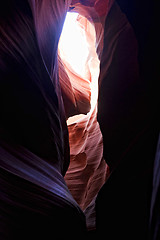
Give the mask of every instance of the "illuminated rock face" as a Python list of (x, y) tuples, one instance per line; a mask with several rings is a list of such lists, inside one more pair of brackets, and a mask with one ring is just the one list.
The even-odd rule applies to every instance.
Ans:
[(77, 122), (73, 123), (68, 126), (69, 131), (70, 153), (71, 155), (69, 168), (65, 176), (65, 179), (70, 190), (72, 194), (83, 210), (85, 210), (88, 205), (97, 194), (101, 187), (104, 183), (106, 179), (107, 170), (107, 166), (103, 158), (103, 146), (102, 135), (96, 117), (96, 109), (91, 115), (84, 116)]

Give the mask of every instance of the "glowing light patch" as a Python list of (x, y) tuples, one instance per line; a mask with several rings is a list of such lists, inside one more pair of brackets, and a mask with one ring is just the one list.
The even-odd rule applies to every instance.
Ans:
[(85, 75), (85, 64), (84, 64), (88, 56), (89, 52), (87, 45), (87, 42), (84, 34), (83, 33), (84, 30), (80, 28), (78, 23), (77, 22), (78, 13), (67, 13), (65, 21), (59, 43), (59, 47), (61, 55), (63, 56), (68, 63), (70, 63), (74, 71), (81, 76)]
[[(92, 113), (95, 108), (97, 104), (98, 94), (98, 80), (100, 68), (100, 62), (97, 55), (95, 46), (96, 44), (96, 35), (94, 27), (93, 27), (91, 23), (91, 29), (92, 35), (91, 40), (88, 40), (86, 35), (85, 30), (79, 23), (76, 18), (80, 15), (77, 13), (73, 13), (68, 12), (66, 17), (59, 43), (59, 53), (61, 57), (62, 60), (65, 59), (66, 63), (67, 61), (75, 73), (79, 75), (83, 78), (86, 79), (86, 72), (89, 66), (89, 70), (91, 75), (91, 81), (90, 85), (91, 91), (91, 109), (89, 113), (87, 114), (92, 114)], [(86, 116), (86, 115), (80, 114), (69, 118), (67, 122), (68, 125)]]

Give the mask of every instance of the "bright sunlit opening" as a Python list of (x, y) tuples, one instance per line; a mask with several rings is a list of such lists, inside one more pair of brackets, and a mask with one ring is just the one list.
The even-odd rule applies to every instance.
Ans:
[(65, 57), (65, 59), (72, 67), (74, 71), (78, 74), (82, 76), (85, 75), (85, 65), (83, 64), (86, 60), (88, 56), (89, 52), (86, 40), (85, 35), (83, 32), (84, 30), (80, 28), (77, 22), (78, 13), (69, 13), (68, 11), (65, 21), (59, 44), (59, 46), (60, 52), (62, 57)]
[[(86, 70), (89, 68), (90, 73), (91, 77), (91, 81), (89, 86), (91, 90), (91, 109), (89, 113), (90, 115), (94, 109), (97, 103), (98, 93), (98, 87), (99, 67), (100, 63), (97, 55), (95, 45), (96, 39), (96, 35), (94, 27), (90, 22), (89, 24), (91, 30), (88, 35), (88, 37), (85, 31), (85, 27), (84, 27), (78, 22), (78, 18), (79, 14), (75, 13), (71, 12), (73, 13), (67, 13), (67, 14), (61, 35), (59, 43), (59, 53), (62, 60), (62, 62), (65, 58), (65, 62), (66, 62), (70, 65), (72, 70), (78, 75), (83, 78), (86, 79)], [(74, 122), (75, 119), (75, 121), (80, 117), (76, 116), (69, 118), (69, 122)], [(92, 32), (93, 33), (91, 38), (89, 34)], [(81, 116), (83, 115), (78, 115)]]

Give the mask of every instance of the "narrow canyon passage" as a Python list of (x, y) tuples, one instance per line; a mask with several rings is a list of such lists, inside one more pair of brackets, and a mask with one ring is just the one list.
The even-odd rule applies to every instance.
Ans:
[[(103, 158), (103, 141), (102, 136), (97, 119), (98, 80), (100, 68), (100, 63), (96, 51), (96, 34), (94, 26), (88, 19), (77, 13), (72, 12), (67, 14), (59, 44), (59, 53), (64, 69), (60, 69), (60, 74), (61, 78), (65, 77), (64, 71), (65, 71), (71, 84), (73, 93), (76, 101), (78, 102), (78, 114), (72, 116), (68, 118), (67, 123), (69, 132), (70, 154), (70, 163), (69, 168), (65, 176), (65, 180), (72, 195), (85, 213), (88, 220), (88, 227), (93, 228), (94, 224), (93, 215), (94, 217), (94, 205), (95, 197), (105, 181), (108, 173), (108, 167)], [(66, 85), (61, 87), (66, 89), (67, 89)]]

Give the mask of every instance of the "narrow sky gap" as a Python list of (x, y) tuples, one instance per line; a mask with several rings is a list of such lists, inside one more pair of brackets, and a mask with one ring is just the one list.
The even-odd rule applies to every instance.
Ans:
[(59, 48), (61, 49), (61, 55), (62, 53), (64, 58), (65, 56), (66, 61), (70, 63), (74, 71), (82, 77), (85, 73), (85, 65), (83, 64), (86, 60), (88, 56), (89, 52), (87, 45), (87, 40), (86, 42), (85, 34), (83, 34), (82, 30), (79, 26), (77, 22), (78, 13), (69, 13), (68, 11), (65, 21), (59, 44)]
[[(95, 30), (93, 26), (91, 27), (91, 31), (93, 35), (91, 39), (87, 39), (87, 34), (85, 31), (85, 26), (83, 29), (83, 26), (78, 22), (78, 18), (79, 14), (71, 12), (73, 13), (68, 12), (65, 21), (61, 35), (59, 43), (59, 52), (62, 60), (64, 60), (69, 63), (69, 64), (74, 72), (81, 77), (85, 79), (86, 79), (86, 73), (89, 69), (91, 77), (91, 81), (90, 85), (91, 91), (91, 109), (89, 113), (88, 114), (92, 113), (97, 103), (98, 93), (98, 88), (99, 66), (99, 62), (95, 47), (96, 37)], [(81, 113), (80, 115), (71, 117), (67, 122), (68, 122), (68, 124), (73, 122), (76, 121), (83, 116)]]

